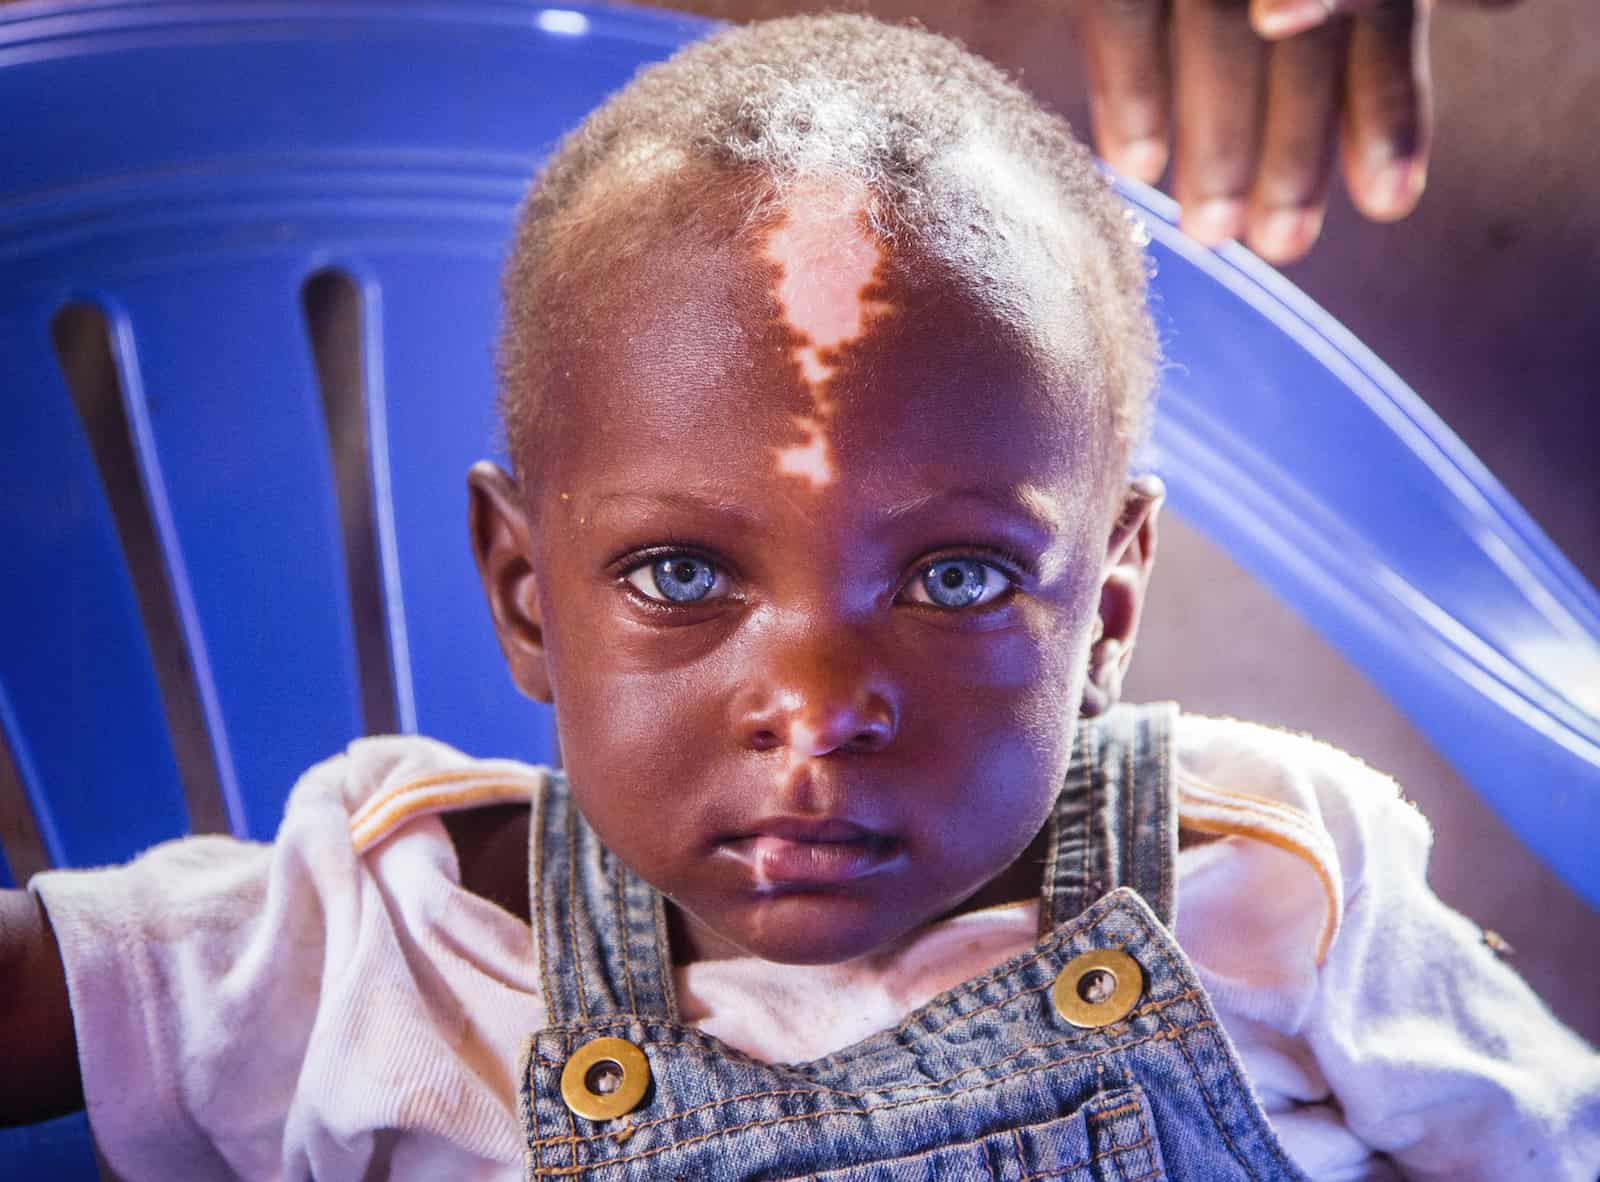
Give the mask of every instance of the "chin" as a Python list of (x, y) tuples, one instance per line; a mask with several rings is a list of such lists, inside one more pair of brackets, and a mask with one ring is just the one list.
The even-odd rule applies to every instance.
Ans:
[(830, 897), (794, 894), (763, 900), (736, 941), (749, 954), (774, 963), (800, 965), (824, 965), (841, 963), (872, 953), (897, 940), (921, 921), (907, 916), (902, 924), (887, 923), (880, 911)]

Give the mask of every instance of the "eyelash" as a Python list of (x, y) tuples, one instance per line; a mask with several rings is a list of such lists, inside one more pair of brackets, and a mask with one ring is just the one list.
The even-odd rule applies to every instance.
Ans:
[[(976, 608), (946, 608), (918, 602), (917, 606), (926, 607), (948, 614), (972, 614), (999, 606), (1014, 596), (1029, 567), (1020, 555), (1005, 547), (985, 547), (936, 555), (917, 564), (915, 577), (940, 562), (971, 558), (998, 571), (1012, 584), (993, 600)], [(727, 573), (722, 564), (691, 544), (677, 543), (634, 553), (618, 571), (617, 580), (635, 601), (647, 605), (647, 609), (669, 613), (701, 607), (714, 599), (680, 604), (647, 595), (632, 584), (629, 576), (655, 562), (668, 557), (688, 557), (704, 563), (723, 574)]]

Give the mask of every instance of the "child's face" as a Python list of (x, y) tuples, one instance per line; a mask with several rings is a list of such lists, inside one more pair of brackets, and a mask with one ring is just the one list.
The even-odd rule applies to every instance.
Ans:
[[(678, 905), (693, 955), (748, 953), (781, 962), (834, 962), (872, 951), (972, 897), (1023, 897), (1038, 890), (1038, 870), (1018, 858), (1041, 830), (1068, 762), (1094, 618), (1131, 633), (1149, 559), (1150, 501), (1114, 531), (1104, 476), (1070, 391), (1052, 390), (1016, 334), (964, 292), (911, 260), (887, 257), (854, 214), (797, 213), (750, 241), (708, 246), (669, 237), (624, 273), (598, 273), (555, 373), (570, 373), (565, 417), (528, 497), (485, 465), (472, 473), (475, 542), (501, 640), (523, 692), (555, 704), (563, 760), (581, 810), (607, 846)], [(1138, 578), (1117, 580), (1135, 536)]]

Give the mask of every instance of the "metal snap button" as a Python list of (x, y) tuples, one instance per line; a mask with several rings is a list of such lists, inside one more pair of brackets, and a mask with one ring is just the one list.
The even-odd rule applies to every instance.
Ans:
[(563, 1100), (571, 1111), (590, 1120), (603, 1121), (622, 1116), (639, 1106), (649, 1087), (651, 1074), (647, 1058), (641, 1049), (629, 1041), (613, 1037), (604, 1037), (582, 1044), (567, 1061), (561, 1074), (561, 1089)]
[(1056, 978), (1052, 992), (1053, 1002), (1060, 1017), (1070, 1024), (1082, 1028), (1099, 1028), (1121, 1020), (1131, 1011), (1144, 991), (1143, 969), (1131, 956), (1118, 949), (1099, 949), (1084, 953), (1067, 964)]

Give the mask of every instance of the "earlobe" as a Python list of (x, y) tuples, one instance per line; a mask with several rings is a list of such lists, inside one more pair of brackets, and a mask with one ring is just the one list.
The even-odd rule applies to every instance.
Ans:
[(1089, 649), (1088, 669), (1079, 713), (1087, 718), (1105, 712), (1120, 699), (1123, 679), (1130, 664), (1154, 558), (1158, 516), (1166, 491), (1158, 476), (1149, 475), (1137, 478), (1126, 490), (1118, 516), (1109, 535), (1094, 638)]
[(468, 473), (470, 539), (494, 626), (513, 681), (525, 696), (547, 704), (553, 700), (539, 609), (530, 524), (517, 486), (506, 473), (489, 461), (479, 461)]

